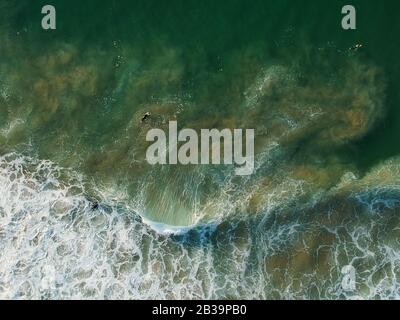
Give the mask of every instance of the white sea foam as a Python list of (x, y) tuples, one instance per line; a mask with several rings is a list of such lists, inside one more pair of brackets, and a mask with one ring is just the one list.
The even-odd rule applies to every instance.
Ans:
[[(398, 279), (400, 264), (399, 241), (387, 235), (396, 229), (381, 232), (392, 218), (387, 213), (370, 220), (329, 226), (314, 221), (313, 215), (295, 213), (293, 218), (277, 221), (252, 217), (220, 221), (217, 225), (210, 224), (195, 228), (181, 228), (160, 226), (142, 219), (135, 213), (120, 204), (103, 198), (95, 209), (86, 194), (82, 177), (68, 170), (62, 169), (48, 161), (40, 161), (12, 154), (0, 157), (0, 298), (7, 299), (35, 298), (40, 299), (54, 298), (69, 299), (77, 298), (102, 299), (194, 299), (237, 298), (258, 299), (275, 297), (300, 299), (318, 295), (322, 298), (399, 298), (400, 285)], [(311, 255), (328, 250), (329, 273), (323, 273), (317, 265), (299, 275), (295, 272), (304, 264), (296, 262), (296, 254), (304, 249)], [(344, 292), (340, 285), (341, 279), (337, 277), (344, 263), (354, 265), (359, 273), (357, 292)], [(289, 262), (276, 265), (276, 269), (267, 268), (265, 263), (277, 255), (289, 256)], [(322, 233), (333, 234), (336, 240), (331, 244), (317, 238)], [(316, 246), (306, 247), (303, 237), (311, 235), (317, 239)], [(274, 274), (281, 268), (286, 275), (278, 284)]]
[(192, 226), (174, 226), (149, 220), (150, 219), (142, 218), (143, 223), (147, 225), (153, 230), (160, 234), (165, 235), (172, 235), (170, 234), (179, 235), (185, 233), (192, 229), (196, 225)]

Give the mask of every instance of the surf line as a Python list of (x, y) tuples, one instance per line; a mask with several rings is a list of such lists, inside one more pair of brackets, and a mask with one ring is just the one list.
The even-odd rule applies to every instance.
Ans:
[[(243, 156), (243, 142), (244, 138), (242, 129), (200, 129), (200, 138), (198, 134), (194, 129), (185, 128), (178, 132), (177, 121), (170, 121), (169, 124), (168, 136), (163, 129), (152, 128), (148, 131), (146, 137), (147, 142), (155, 142), (147, 148), (146, 155), (146, 160), (150, 165), (165, 164), (175, 165), (179, 163), (183, 165), (206, 165), (210, 164), (217, 165), (223, 164), (228, 165), (236, 164), (235, 174), (241, 176), (251, 175), (254, 170), (254, 129), (245, 129), (245, 153)], [(184, 143), (178, 148), (178, 142)], [(223, 163), (221, 160), (221, 153), (223, 153)], [(223, 140), (223, 144), (221, 147), (221, 140)], [(211, 151), (211, 160), (210, 157), (210, 149)]]

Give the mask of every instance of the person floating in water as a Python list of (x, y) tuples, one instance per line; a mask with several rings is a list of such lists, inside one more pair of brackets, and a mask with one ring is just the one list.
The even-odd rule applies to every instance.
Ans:
[(349, 49), (352, 51), (357, 51), (363, 47), (363, 45), (361, 44), (356, 44)]
[(94, 211), (98, 209), (99, 207), (99, 203), (98, 202), (94, 202), (93, 204), (92, 202), (91, 209), (93, 211)]
[(92, 211), (94, 211), (98, 209), (99, 209), (100, 205), (98, 201), (90, 196), (85, 196), (85, 199), (89, 202), (89, 206)]
[(152, 115), (151, 114), (150, 112), (146, 112), (143, 117), (142, 116), (141, 122), (143, 122)]

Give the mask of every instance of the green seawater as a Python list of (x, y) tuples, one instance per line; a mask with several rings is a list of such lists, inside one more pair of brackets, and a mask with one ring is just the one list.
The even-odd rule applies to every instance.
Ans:
[[(341, 9), (348, 1), (285, 0), (243, 1), (137, 1), (53, 0), (57, 13), (57, 30), (41, 29), (41, 9), (48, 1), (0, 0), (0, 251), (0, 298), (145, 298), (226, 298), (342, 299), (346, 298), (391, 299), (400, 297), (399, 271), (400, 135), (399, 85), (400, 81), (400, 4), (396, 1), (351, 1), (357, 10), (357, 30), (343, 30)], [(177, 121), (179, 129), (255, 129), (255, 174), (246, 177), (235, 176), (233, 165), (149, 165), (146, 161), (146, 133), (153, 128), (168, 129), (168, 121)], [(342, 268), (351, 265), (357, 270), (357, 287), (349, 291), (341, 288)], [(145, 112), (152, 112), (148, 121), (140, 122)], [(348, 50), (356, 44), (364, 45), (359, 51)]]

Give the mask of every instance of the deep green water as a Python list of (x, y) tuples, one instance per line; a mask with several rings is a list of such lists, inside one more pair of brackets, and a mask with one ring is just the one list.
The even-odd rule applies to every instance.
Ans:
[[(399, 297), (399, 193), (400, 111), (399, 107), (400, 5), (397, 1), (351, 1), (357, 10), (357, 31), (346, 31), (341, 28), (341, 9), (348, 1), (181, 1), (51, 1), (57, 10), (57, 31), (43, 31), (40, 26), (42, 1), (0, 1), (0, 189), (0, 297), (11, 298), (255, 298), (330, 299), (358, 297), (377, 299)], [(256, 170), (251, 177), (234, 177), (232, 166), (150, 166), (145, 162), (146, 132), (153, 127), (165, 128), (170, 120), (177, 120), (179, 128), (255, 128)], [(349, 264), (355, 267), (359, 278), (356, 289), (347, 293), (341, 286), (341, 268)], [(153, 115), (144, 125), (139, 120), (147, 110)], [(357, 53), (348, 49), (358, 42), (364, 45)], [(175, 231), (168, 235), (166, 227)]]
[[(228, 5), (222, 2), (204, 1), (200, 5), (195, 1), (171, 1), (167, 3), (156, 1), (87, 1), (67, 2), (62, 0), (53, 2), (58, 10), (58, 30), (54, 32), (45, 32), (39, 27), (42, 16), (38, 9), (45, 5), (47, 1), (22, 1), (17, 5), (11, 2), (3, 1), (4, 13), (2, 23), (6, 30), (11, 32), (11, 40), (20, 42), (26, 59), (38, 53), (39, 48), (54, 50), (62, 43), (76, 43), (81, 51), (98, 45), (114, 59), (122, 52), (117, 49), (126, 46), (134, 47), (145, 60), (156, 54), (161, 46), (169, 46), (179, 51), (179, 57), (185, 65), (185, 74), (193, 86), (200, 85), (206, 74), (215, 72), (222, 67), (229, 68), (226, 64), (237, 51), (245, 51), (249, 47), (255, 47), (256, 54), (261, 56), (266, 53), (265, 47), (269, 48), (269, 56), (265, 56), (264, 60), (296, 59), (295, 52), (304, 47), (311, 46), (318, 48), (332, 47), (342, 51), (356, 43), (362, 43), (365, 47), (362, 54), (372, 63), (384, 69), (388, 84), (388, 96), (385, 102), (389, 115), (383, 122), (354, 145), (356, 149), (356, 161), (362, 168), (368, 168), (377, 162), (397, 154), (400, 148), (396, 141), (400, 138), (397, 126), (400, 120), (400, 114), (397, 107), (399, 101), (397, 80), (399, 79), (399, 38), (396, 34), (400, 27), (398, 17), (400, 6), (397, 1), (385, 1), (373, 3), (365, 1), (352, 1), (357, 10), (357, 31), (345, 31), (340, 28), (341, 10), (346, 1), (254, 1), (247, 3), (240, 1), (231, 1)], [(354, 149), (349, 152), (354, 160)], [(114, 47), (114, 41), (118, 42), (118, 47)]]

